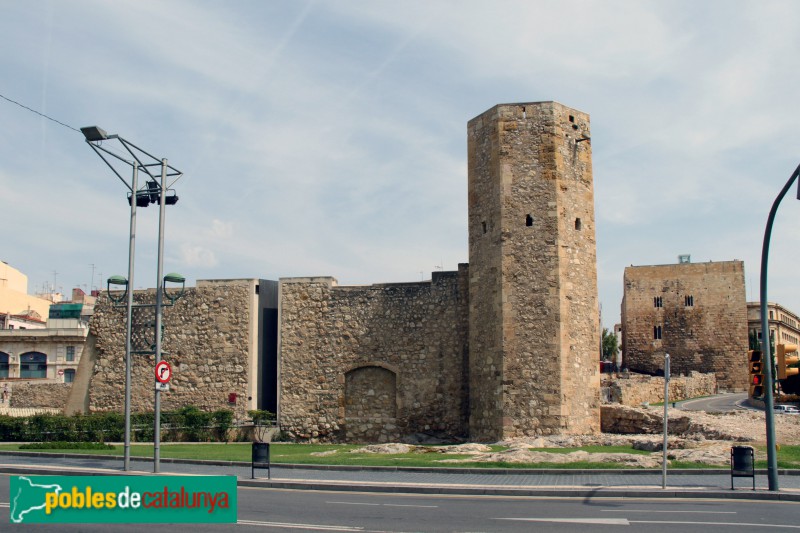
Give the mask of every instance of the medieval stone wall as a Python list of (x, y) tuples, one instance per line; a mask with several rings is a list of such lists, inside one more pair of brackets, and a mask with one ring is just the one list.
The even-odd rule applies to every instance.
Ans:
[[(256, 280), (227, 280), (223, 281), (199, 281), (196, 288), (187, 288), (184, 296), (172, 307), (165, 307), (163, 314), (164, 334), (162, 343), (163, 359), (171, 364), (173, 375), (169, 391), (160, 393), (162, 410), (173, 410), (189, 404), (208, 411), (226, 408), (234, 410), (237, 418), (244, 418), (246, 410), (255, 408), (253, 389), (256, 380), (252, 377), (255, 363)], [(90, 334), (96, 337), (96, 361), (89, 389), (90, 411), (123, 411), (125, 374), (125, 308), (111, 307), (109, 298), (104, 295), (98, 301), (90, 325)], [(132, 369), (131, 408), (133, 412), (152, 411), (154, 402), (154, 355), (134, 355)], [(155, 302), (154, 290), (136, 292), (136, 302)], [(236, 394), (236, 404), (228, 403), (231, 393)]]
[(599, 373), (597, 365), (600, 337), (598, 315), (593, 190), (588, 115), (553, 102), (499, 105), (468, 122), (469, 189), (471, 433), (474, 440), (496, 440), (512, 436), (569, 433), (590, 433), (599, 431)]
[(654, 374), (663, 372), (664, 353), (670, 353), (672, 374), (687, 374), (693, 371), (715, 374), (720, 389), (731, 391), (746, 391), (748, 376), (747, 360), (748, 340), (744, 264), (740, 261), (717, 262), (628, 267), (624, 274), (624, 294), (622, 310), (623, 332), (623, 365), (633, 371)]
[[(664, 377), (628, 374), (626, 378), (606, 379), (603, 384), (609, 388), (610, 402), (630, 406), (639, 406), (644, 403), (654, 403), (663, 402), (664, 396)], [(715, 375), (696, 372), (692, 372), (687, 376), (671, 376), (669, 383), (669, 401), (678, 401), (717, 394), (717, 383)]]
[(442, 437), (465, 436), (467, 429), (468, 388), (467, 353), (467, 267), (461, 264), (458, 272), (435, 273), (431, 282), (338, 287), (333, 278), (287, 278), (280, 281), (280, 391), (279, 418), (282, 429), (295, 439), (316, 441), (337, 441), (386, 442), (419, 433)]
[(64, 408), (72, 385), (71, 383), (34, 383), (20, 382), (13, 385), (13, 392), (10, 397), (10, 407), (17, 408)]

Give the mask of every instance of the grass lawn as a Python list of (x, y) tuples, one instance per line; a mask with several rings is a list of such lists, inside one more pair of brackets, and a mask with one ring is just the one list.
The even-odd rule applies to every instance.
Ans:
[[(591, 468), (596, 469), (625, 468), (617, 464), (584, 462), (564, 464), (544, 463), (531, 464), (523, 463), (484, 462), (440, 463), (445, 459), (468, 460), (469, 455), (433, 453), (384, 454), (348, 453), (359, 445), (332, 445), (310, 444), (273, 443), (271, 449), (272, 463), (285, 463), (339, 465), (391, 466), (489, 468), (543, 468), (576, 469)], [(217, 443), (197, 444), (161, 443), (161, 457), (212, 460), (251, 461), (251, 443)], [(577, 448), (535, 448), (531, 450), (555, 453), (567, 453), (580, 450), (589, 452), (646, 454), (651, 453), (624, 446), (589, 446)], [(800, 468), (800, 446), (781, 446), (778, 456), (778, 468)], [(123, 446), (118, 444), (114, 450), (84, 450), (66, 449), (41, 451), (55, 453), (83, 453), (116, 456), (123, 455)], [(131, 444), (131, 456), (153, 457), (153, 445)], [(727, 466), (715, 467), (699, 464), (672, 461), (670, 468), (728, 468)], [(19, 450), (19, 445), (15, 444), (0, 445), (0, 450)], [(323, 452), (336, 450), (335, 454), (320, 456), (310, 455), (315, 452)], [(766, 461), (756, 461), (756, 468), (766, 468)], [(500, 446), (492, 446), (493, 451), (501, 451), (507, 448)], [(766, 451), (761, 446), (760, 453)]]

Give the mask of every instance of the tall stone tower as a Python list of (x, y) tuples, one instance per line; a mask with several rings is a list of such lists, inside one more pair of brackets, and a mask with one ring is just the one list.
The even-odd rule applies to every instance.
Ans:
[(469, 304), (470, 438), (486, 442), (514, 436), (593, 433), (599, 431), (599, 374), (600, 344), (591, 146), (588, 115), (554, 102), (497, 105), (468, 122)]

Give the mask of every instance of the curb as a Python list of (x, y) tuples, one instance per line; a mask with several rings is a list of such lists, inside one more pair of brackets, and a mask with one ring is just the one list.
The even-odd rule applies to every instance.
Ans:
[[(236, 481), (238, 487), (345, 492), (360, 492), (473, 496), (536, 497), (543, 498), (619, 498), (642, 499), (722, 499), (794, 502), (800, 502), (800, 493), (768, 492), (762, 489), (754, 491), (747, 489), (725, 491), (715, 490), (663, 489), (643, 488), (639, 489), (608, 487), (585, 488), (581, 487), (572, 487), (504, 488), (489, 486), (418, 485), (404, 484), (397, 485), (349, 482), (340, 484), (322, 481), (289, 481), (257, 479), (250, 480), (240, 479)], [(140, 472), (124, 472), (99, 469), (91, 470), (77, 468), (68, 470), (50, 467), (41, 468), (2, 466), (0, 472), (9, 474), (60, 475), (87, 475), (94, 476), (127, 475), (137, 476), (154, 474)], [(175, 475), (164, 473), (160, 475)]]
[[(489, 468), (416, 467), (390, 466), (328, 465), (284, 463), (272, 463), (272, 468), (285, 469), (314, 470), (327, 471), (400, 472), (451, 474), (521, 475), (645, 475), (662, 474), (662, 469), (571, 469)], [(31, 457), (107, 460), (124, 460), (124, 456), (91, 454), (35, 452), (0, 450), (0, 455)], [(168, 458), (160, 458), (160, 463), (205, 465), (212, 466), (251, 467), (251, 461), (233, 461)], [(668, 475), (731, 475), (728, 467), (703, 469), (669, 469)], [(791, 476), (800, 475), (800, 469), (778, 469), (778, 475)], [(129, 460), (139, 462), (153, 462), (151, 457), (131, 456)], [(757, 475), (768, 475), (767, 469), (757, 469), (753, 472)]]

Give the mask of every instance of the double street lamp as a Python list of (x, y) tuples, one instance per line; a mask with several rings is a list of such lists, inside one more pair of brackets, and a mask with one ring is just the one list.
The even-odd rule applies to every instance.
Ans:
[[(87, 143), (125, 185), (128, 190), (128, 202), (130, 206), (130, 218), (128, 276), (112, 276), (107, 281), (108, 294), (114, 306), (126, 306), (125, 375), (125, 390), (124, 409), (125, 413), (124, 446), (124, 471), (130, 470), (130, 449), (131, 431), (130, 422), (132, 353), (154, 353), (156, 366), (162, 359), (162, 309), (164, 305), (173, 305), (182, 295), (185, 287), (185, 278), (179, 274), (173, 273), (163, 276), (163, 265), (165, 206), (177, 204), (178, 196), (171, 187), (184, 174), (168, 164), (166, 158), (159, 159), (117, 135), (110, 135), (97, 126), (81, 128)], [(156, 304), (134, 304), (133, 296), (136, 217), (136, 207), (146, 207), (152, 204), (159, 204), (159, 215)], [(133, 351), (132, 346), (133, 307), (155, 307), (154, 342), (148, 349)], [(154, 386), (154, 473), (160, 472), (160, 389)], [(103, 141), (117, 140), (132, 159), (128, 159), (104, 147)], [(133, 172), (129, 183), (113, 163), (128, 165)], [(181, 285), (177, 292), (170, 293), (166, 289), (167, 282)], [(141, 189), (138, 183), (138, 172), (144, 172), (148, 178)], [(170, 300), (170, 304), (164, 304), (164, 295)], [(117, 295), (121, 288), (124, 294)], [(167, 179), (173, 179), (169, 185)], [(112, 294), (112, 285), (116, 291)]]

